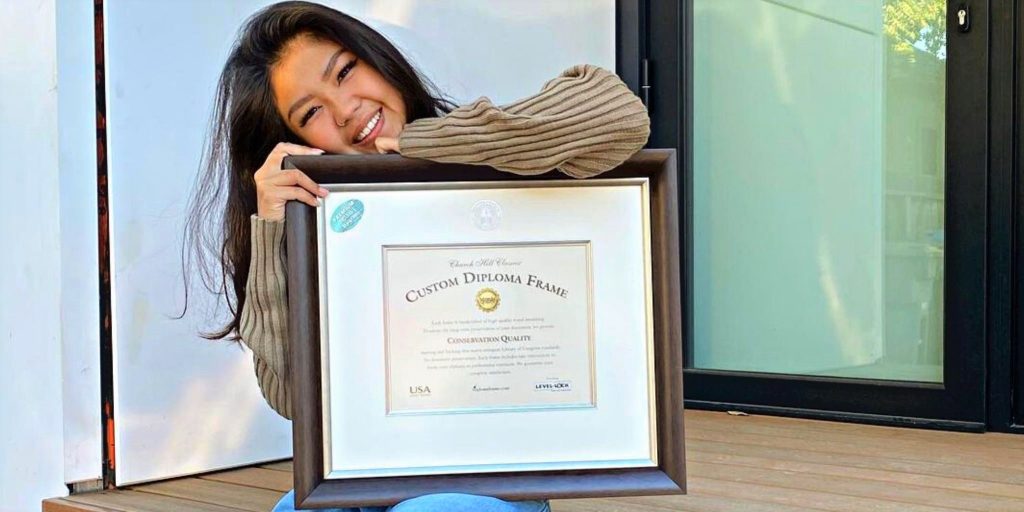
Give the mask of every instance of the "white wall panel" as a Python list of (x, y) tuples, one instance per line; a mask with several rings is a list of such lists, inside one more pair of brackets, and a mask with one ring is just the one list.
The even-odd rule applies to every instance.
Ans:
[(64, 468), (65, 482), (74, 482), (102, 478), (102, 438), (100, 394), (99, 334), (100, 330), (98, 256), (95, 71), (94, 46), (94, 12), (92, 3), (85, 1), (61, 1), (56, 4), (57, 33), (58, 115), (60, 181), (61, 264), (61, 332), (62, 344), (65, 463)]
[[(249, 354), (225, 343), (204, 341), (195, 334), (224, 317), (210, 296), (193, 289), (191, 314), (183, 320), (170, 319), (181, 307), (180, 242), (188, 194), (199, 162), (216, 79), (238, 26), (265, 1), (177, 1), (109, 0), (105, 2), (109, 179), (113, 281), (117, 482), (121, 485), (290, 456), (290, 425), (267, 408), (257, 386)], [(587, 62), (614, 69), (614, 4), (613, 0), (547, 2), (539, 0), (351, 1), (325, 1), (369, 23), (402, 47), (417, 66), (460, 103), (485, 94), (500, 104), (536, 92), (546, 81), (574, 63)]]
[(0, 211), (0, 324), (0, 512), (39, 510), (41, 499), (68, 494), (64, 485), (61, 370), (61, 230), (58, 142), (57, 43), (54, 0), (24, 1), (0, 1), (0, 155), (0, 178), (4, 191)]

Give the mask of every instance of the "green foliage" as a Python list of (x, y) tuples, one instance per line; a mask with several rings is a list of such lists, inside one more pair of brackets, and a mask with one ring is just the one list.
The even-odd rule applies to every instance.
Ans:
[(944, 60), (946, 51), (946, 18), (947, 0), (885, 0), (884, 11), (884, 31), (895, 53), (904, 57), (913, 62), (918, 51), (923, 51)]

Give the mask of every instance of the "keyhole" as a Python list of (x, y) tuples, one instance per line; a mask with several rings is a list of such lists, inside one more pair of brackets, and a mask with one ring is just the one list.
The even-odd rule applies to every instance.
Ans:
[(971, 24), (969, 6), (966, 4), (961, 4), (957, 12), (958, 24), (959, 31), (963, 33), (969, 32)]

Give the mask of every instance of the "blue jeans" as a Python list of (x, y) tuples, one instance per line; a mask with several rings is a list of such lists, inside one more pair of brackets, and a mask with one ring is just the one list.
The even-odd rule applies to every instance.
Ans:
[[(507, 502), (496, 498), (469, 494), (449, 493), (437, 493), (424, 495), (406, 500), (392, 506), (322, 509), (322, 512), (551, 512), (547, 500)], [(271, 512), (294, 512), (294, 489), (285, 494)]]

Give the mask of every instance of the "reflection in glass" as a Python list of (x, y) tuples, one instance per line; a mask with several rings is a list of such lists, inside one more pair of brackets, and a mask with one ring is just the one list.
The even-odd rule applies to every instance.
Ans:
[(694, 366), (698, 368), (936, 382), (942, 382), (943, 265), (946, 31), (944, 0), (864, 0), (836, 2), (805, 0), (694, 0), (693, 251)]

